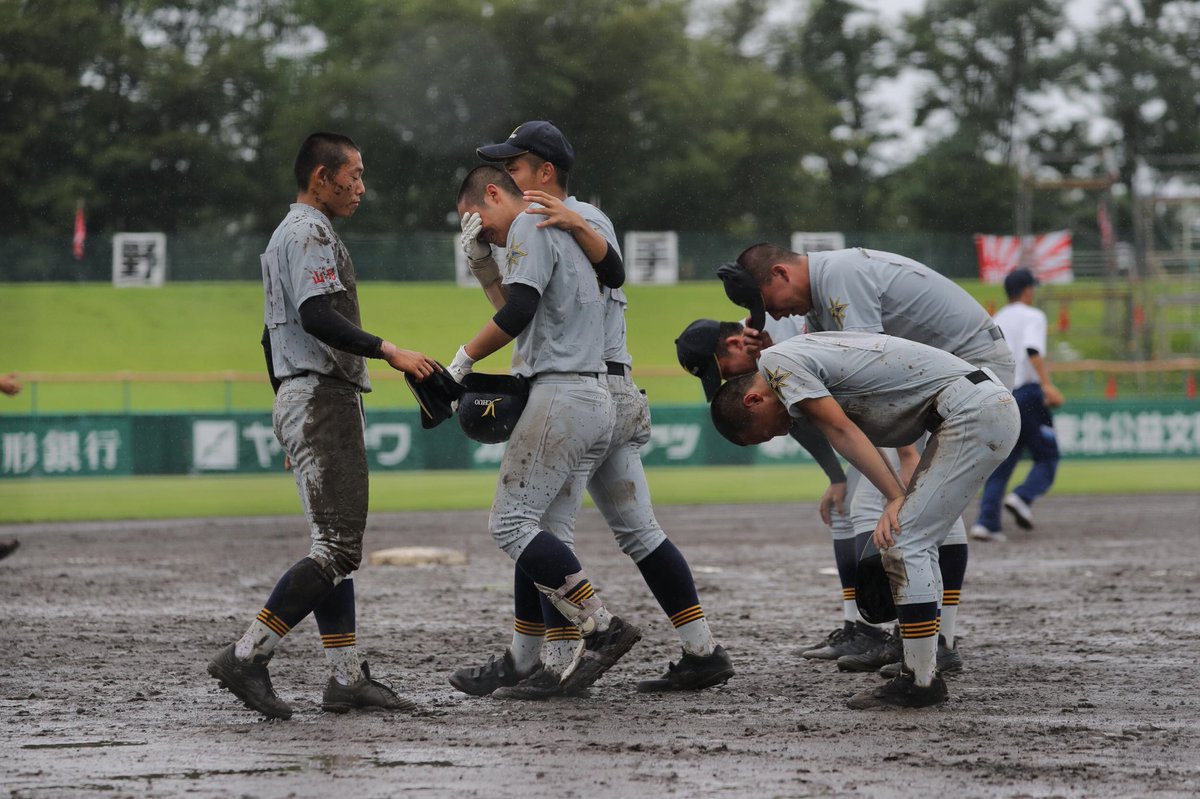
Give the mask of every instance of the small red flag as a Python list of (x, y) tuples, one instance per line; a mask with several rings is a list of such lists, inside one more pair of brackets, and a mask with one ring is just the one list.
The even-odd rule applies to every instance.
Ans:
[(75, 217), (73, 241), (73, 255), (76, 260), (82, 260), (84, 253), (84, 246), (86, 238), (86, 227), (83, 206), (82, 202), (77, 204)]

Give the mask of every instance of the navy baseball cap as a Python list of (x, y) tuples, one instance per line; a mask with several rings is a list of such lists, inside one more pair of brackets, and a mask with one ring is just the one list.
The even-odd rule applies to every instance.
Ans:
[(1034, 274), (1029, 270), (1025, 268), (1018, 268), (1009, 273), (1004, 280), (1004, 287), (1006, 294), (1009, 298), (1014, 298), (1018, 296), (1025, 290), (1030, 287), (1038, 285), (1038, 281)]
[(719, 322), (711, 319), (698, 319), (689, 325), (676, 340), (677, 354), (679, 362), (684, 369), (700, 379), (707, 401), (711, 402), (721, 385), (721, 375), (715, 353), (719, 340)]
[(489, 161), (503, 161), (516, 156), (532, 153), (564, 171), (569, 171), (573, 164), (575, 156), (573, 148), (558, 128), (548, 121), (529, 121), (516, 128), (505, 142), (482, 146), (477, 149), (477, 154), (481, 159)]

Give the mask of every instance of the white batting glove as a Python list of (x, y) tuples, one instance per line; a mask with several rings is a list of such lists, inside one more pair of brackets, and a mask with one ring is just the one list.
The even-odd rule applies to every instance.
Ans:
[(474, 212), (462, 215), (460, 245), (469, 260), (476, 261), (489, 257), (491, 253), (490, 245), (480, 241), (478, 237), (482, 229), (482, 222), (479, 213)]
[(454, 358), (448, 366), (447, 371), (452, 378), (458, 382), (462, 382), (463, 378), (472, 371), (475, 360), (469, 357), (466, 352), (465, 346), (460, 346)]

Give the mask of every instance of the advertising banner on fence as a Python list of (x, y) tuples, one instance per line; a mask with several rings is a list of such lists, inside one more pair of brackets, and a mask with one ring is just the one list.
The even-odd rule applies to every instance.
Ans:
[[(0, 417), (0, 478), (161, 474), (248, 474), (281, 471), (284, 456), (273, 432), (269, 413), (255, 413)], [(1129, 457), (1200, 457), (1200, 403), (1184, 402), (1114, 402), (1072, 403), (1057, 411), (1054, 418), (1061, 454), (1066, 458)], [(374, 471), (445, 469), (497, 469), (505, 444), (485, 445), (467, 439), (453, 421), (425, 431), (415, 411), (393, 410), (368, 413), (365, 436), (370, 468)], [(755, 447), (739, 448), (723, 440), (711, 425), (706, 406), (655, 407), (650, 439), (641, 450), (646, 467), (726, 465), (780, 465), (812, 463), (810, 455), (788, 436)]]

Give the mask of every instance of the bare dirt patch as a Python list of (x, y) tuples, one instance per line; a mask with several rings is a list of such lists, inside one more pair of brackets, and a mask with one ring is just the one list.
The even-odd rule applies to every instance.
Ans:
[(511, 626), (511, 562), (489, 541), (485, 513), (425, 513), (372, 516), (366, 550), (400, 546), (447, 546), (466, 550), (467, 566), (364, 567), (357, 576), (359, 640), (375, 672), (424, 705), (419, 714), (322, 714), (318, 704), (326, 675), (315, 624), (307, 620), (287, 637), (271, 667), (276, 690), (298, 710), (290, 722), (266, 722), (241, 706), (204, 673), (208, 658), (243, 630), (283, 570), (307, 551), (301, 517), (0, 527), (0, 538), (20, 537), (21, 549), (0, 564), (2, 784), (10, 796), (614, 796), (1127, 796), (1190, 797), (1200, 793), (1200, 688), (1199, 495), (1157, 497), (1049, 497), (1036, 507), (1038, 528), (999, 545), (973, 544), (960, 617), (965, 672), (951, 680), (948, 705), (924, 711), (851, 711), (844, 699), (880, 679), (801, 659), (796, 652), (838, 624), (840, 602), (829, 539), (812, 505), (659, 508), (659, 518), (695, 568), (702, 604), (739, 672), (726, 686), (691, 695), (648, 696), (634, 693), (636, 680), (659, 674), (678, 653), (673, 632), (632, 564), (617, 550), (597, 513), (585, 509), (577, 532), (582, 559), (611, 608), (645, 627), (646, 638), (584, 697), (533, 703), (465, 697), (445, 682), (450, 670), (503, 651)]

